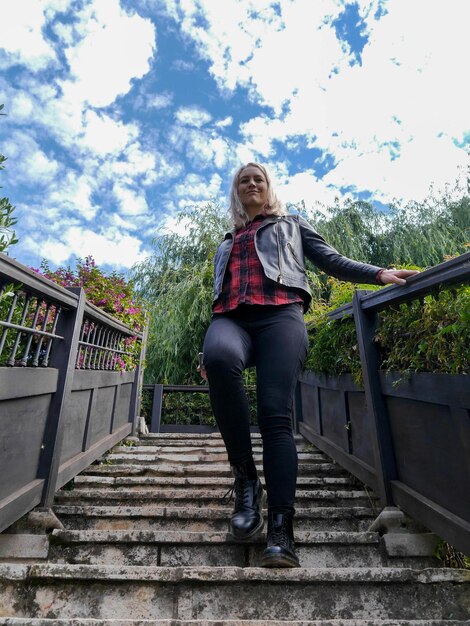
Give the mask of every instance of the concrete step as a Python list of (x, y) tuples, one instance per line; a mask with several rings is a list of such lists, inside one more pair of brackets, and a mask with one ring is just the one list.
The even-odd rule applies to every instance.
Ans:
[[(151, 447), (149, 450), (145, 449), (141, 451), (128, 448), (117, 452), (111, 452), (105, 456), (106, 461), (113, 463), (125, 462), (126, 463), (161, 463), (162, 461), (191, 464), (196, 463), (228, 463), (228, 458), (226, 452), (214, 453), (210, 452), (192, 453), (165, 453), (159, 452), (151, 453)], [(325, 455), (308, 452), (298, 452), (298, 458), (299, 464), (306, 463), (312, 464), (317, 463), (326, 463), (329, 459)], [(258, 453), (254, 453), (253, 457), (256, 463), (262, 463), (262, 455)]]
[(140, 620), (126, 619), (54, 619), (11, 617), (7, 617), (0, 623), (4, 626), (470, 626), (470, 620), (431, 620), (359, 619), (305, 620), (238, 620), (194, 620), (164, 619), (150, 620), (144, 619)]
[[(179, 567), (198, 566), (231, 567), (258, 567), (266, 544), (265, 533), (244, 543), (236, 540), (229, 532), (142, 531), (63, 531), (57, 530), (52, 533), (49, 560), (58, 563), (101, 565), (105, 563), (116, 566), (150, 565)], [(324, 532), (296, 531), (296, 548), (302, 567), (317, 568), (404, 566), (404, 561), (387, 558), (384, 552), (378, 550), (380, 539), (378, 533)], [(430, 567), (439, 565), (436, 559), (407, 559), (407, 567)]]
[[(214, 443), (214, 445), (221, 445), (223, 440), (219, 432), (213, 433), (151, 433), (137, 437), (129, 437), (125, 439), (145, 443), (155, 441), (159, 442), (162, 441), (166, 442), (170, 441), (181, 442), (193, 442), (206, 441), (208, 445)], [(297, 443), (310, 445), (301, 434), (294, 434), (294, 439)], [(262, 441), (261, 433), (252, 433), (251, 434), (251, 441), (255, 444)]]
[[(177, 530), (198, 532), (229, 531), (230, 508), (161, 507), (149, 505), (145, 506), (121, 506), (63, 505), (55, 504), (54, 510), (67, 529), (88, 530)], [(296, 508), (295, 524), (299, 530), (312, 531), (319, 531), (327, 528), (332, 531), (343, 531), (362, 532), (366, 531), (376, 516), (371, 508), (353, 507), (330, 507)]]
[[(185, 465), (174, 463), (159, 463), (155, 464), (133, 463), (133, 459), (129, 458), (122, 462), (114, 463), (109, 459), (104, 459), (90, 466), (82, 471), (81, 475), (95, 474), (116, 475), (149, 475), (190, 476), (202, 476), (233, 477), (228, 463), (220, 464), (214, 463)], [(351, 476), (336, 463), (330, 462), (313, 464), (305, 463), (299, 465), (299, 476), (314, 474), (318, 475)], [(258, 462), (257, 467), (260, 477), (264, 475), (262, 464)]]
[(428, 569), (421, 571), (404, 568), (310, 568), (280, 569), (221, 567), (196, 567), (112, 566), (53, 564), (36, 565), (16, 564), (0, 564), (0, 592), (3, 616), (81, 618), (109, 619), (132, 615), (133, 619), (252, 620), (262, 615), (264, 620), (309, 620), (312, 615), (322, 620), (343, 619), (369, 620), (387, 617), (391, 620), (414, 620), (416, 615), (429, 620), (466, 620), (470, 614), (470, 570)]
[[(74, 480), (75, 489), (95, 487), (100, 488), (111, 486), (116, 487), (122, 486), (131, 489), (147, 486), (182, 488), (200, 487), (229, 489), (234, 483), (233, 477), (195, 477), (191, 476), (185, 477), (125, 476), (111, 477), (113, 476), (79, 475)], [(298, 478), (297, 483), (298, 488), (319, 487), (325, 487), (329, 489), (345, 489), (350, 487), (361, 488), (361, 483), (352, 477), (321, 477), (315, 476), (307, 477), (303, 476)]]
[[(164, 488), (149, 487), (144, 486), (138, 489), (130, 490), (125, 487), (114, 487), (98, 489), (84, 489), (61, 490), (56, 494), (55, 501), (59, 503), (98, 502), (102, 503), (123, 505), (147, 501), (178, 504), (179, 506), (227, 508), (223, 501), (224, 489), (216, 488), (211, 489), (195, 488), (184, 489)], [(296, 501), (299, 506), (310, 507), (326, 505), (333, 506), (349, 506), (353, 505), (362, 507), (372, 506), (374, 499), (367, 491), (354, 489), (347, 490), (315, 489), (298, 489), (296, 493)]]
[[(226, 449), (223, 443), (218, 445), (213, 444), (209, 445), (202, 441), (198, 443), (193, 441), (191, 445), (180, 442), (177, 446), (173, 443), (159, 442), (141, 442), (140, 440), (138, 444), (132, 442), (119, 444), (112, 448), (111, 453), (119, 452), (152, 454), (156, 453), (185, 454), (199, 454), (202, 452), (208, 454), (226, 454)], [(296, 445), (298, 452), (319, 455), (327, 457), (317, 449), (314, 449), (305, 442), (304, 444), (298, 443)], [(261, 454), (263, 449), (262, 445), (258, 444), (253, 444), (252, 449), (255, 454)]]

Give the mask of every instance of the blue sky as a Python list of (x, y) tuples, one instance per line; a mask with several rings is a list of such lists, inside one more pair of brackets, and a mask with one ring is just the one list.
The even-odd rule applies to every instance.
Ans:
[(9, 157), (0, 181), (5, 195), (17, 206), (19, 244), (10, 253), (22, 262), (36, 267), (44, 256), (54, 265), (72, 263), (75, 256), (93, 255), (98, 263), (123, 272), (148, 255), (157, 229), (176, 229), (175, 217), (184, 206), (218, 199), (225, 206), (231, 174), (239, 164), (254, 159), (270, 166), (282, 200), (293, 203), (303, 200), (308, 210), (331, 205), (337, 197), (369, 198), (383, 206), (392, 201), (423, 200), (432, 184), (437, 190), (464, 180), (468, 165), (469, 91), (465, 62), (470, 6), (467, 0), (359, 0), (355, 2), (332, 0), (18, 0), (1, 8), (0, 35), (0, 100), (9, 116), (0, 119), (0, 152)]

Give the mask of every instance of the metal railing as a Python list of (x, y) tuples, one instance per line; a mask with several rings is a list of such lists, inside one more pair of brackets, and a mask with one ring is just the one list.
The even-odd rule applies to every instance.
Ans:
[[(87, 301), (83, 289), (61, 287), (5, 255), (0, 253), (0, 437), (9, 442), (0, 459), (0, 531), (37, 505), (50, 506), (56, 490), (118, 442), (134, 431), (139, 407), (146, 333), (133, 330)], [(133, 354), (135, 363), (134, 369), (124, 371), (124, 357), (128, 364)]]

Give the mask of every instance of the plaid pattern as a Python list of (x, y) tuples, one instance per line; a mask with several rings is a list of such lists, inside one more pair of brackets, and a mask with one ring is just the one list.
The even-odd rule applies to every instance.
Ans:
[(241, 229), (236, 233), (234, 243), (226, 269), (221, 294), (213, 306), (213, 313), (224, 313), (234, 310), (241, 304), (258, 305), (279, 305), (297, 302), (303, 302), (303, 298), (297, 290), (281, 285), (267, 278), (264, 273), (262, 265), (257, 255), (254, 240), (255, 234), (266, 215), (262, 213), (254, 218), (247, 226)]

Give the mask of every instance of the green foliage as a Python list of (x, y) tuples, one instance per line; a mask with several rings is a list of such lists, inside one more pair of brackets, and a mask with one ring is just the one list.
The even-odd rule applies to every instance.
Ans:
[(155, 250), (151, 258), (135, 267), (133, 274), (139, 293), (148, 303), (150, 313), (149, 334), (147, 353), (146, 381), (178, 384), (189, 383), (196, 384), (204, 382), (196, 371), (198, 353), (202, 347), (203, 338), (211, 317), (213, 285), (213, 258), (216, 248), (228, 226), (218, 205), (214, 203), (201, 207), (191, 207), (179, 213), (177, 225), (186, 226), (184, 233), (161, 233), (154, 241)]
[(380, 316), (381, 323), (376, 338), (381, 347), (384, 369), (391, 370), (423, 372), (441, 372), (453, 374), (470, 373), (470, 286), (463, 285), (456, 288), (446, 288), (425, 297), (382, 312)]
[[(7, 197), (0, 197), (0, 252), (4, 252), (12, 245), (18, 242), (16, 235), (12, 227), (18, 222), (13, 216), (14, 208)], [(0, 171), (5, 169), (4, 164), (7, 159), (3, 154), (0, 154)], [(6, 115), (2, 112), (4, 105), (0, 104), (0, 115)]]
[(305, 316), (309, 339), (309, 349), (304, 368), (320, 373), (334, 375), (345, 373), (352, 373), (355, 380), (360, 383), (362, 375), (361, 366), (356, 337), (354, 320), (350, 315), (338, 320), (329, 320), (325, 315), (330, 311), (350, 302), (356, 289), (379, 289), (379, 286), (363, 285), (357, 285), (339, 280), (333, 277), (328, 277), (326, 284), (328, 295), (328, 300), (319, 300), (313, 303), (312, 310)]
[[(323, 237), (343, 254), (351, 258), (381, 266), (404, 265), (413, 263), (423, 267), (440, 263), (446, 255), (461, 254), (470, 238), (470, 198), (464, 189), (456, 189), (451, 193), (435, 196), (431, 190), (430, 196), (422, 202), (399, 203), (391, 205), (388, 213), (377, 212), (370, 203), (360, 201), (356, 202), (348, 201), (342, 206), (338, 203), (334, 206), (314, 213), (308, 219)], [(457, 201), (450, 199), (460, 194), (461, 198)]]
[[(445, 288), (421, 299), (383, 310), (379, 315), (380, 322), (376, 337), (382, 356), (382, 368), (391, 371), (435, 372), (457, 374), (470, 374), (470, 354), (468, 348), (470, 344), (470, 285)], [(328, 321), (326, 313), (352, 300), (354, 285), (330, 278), (328, 282), (331, 290), (329, 302), (316, 303), (307, 323), (310, 345), (305, 368), (320, 373), (334, 375), (350, 372), (358, 384), (361, 380), (361, 369), (359, 352), (357, 347), (354, 321), (350, 315), (340, 320)]]
[[(216, 424), (211, 408), (208, 393), (171, 392), (163, 394), (162, 413), (162, 424), (176, 424), (187, 425), (185, 424), (215, 426)], [(144, 390), (142, 398), (141, 413), (145, 418), (148, 425), (150, 426), (151, 417), (152, 393), (150, 390)], [(253, 425), (257, 423), (256, 414), (256, 394), (254, 386), (249, 386), (247, 391), (250, 407), (250, 423)], [(250, 375), (245, 377), (251, 384), (252, 374), (250, 371)]]
[(445, 541), (441, 540), (436, 547), (434, 555), (441, 562), (444, 567), (464, 569), (470, 570), (470, 557), (458, 551)]

